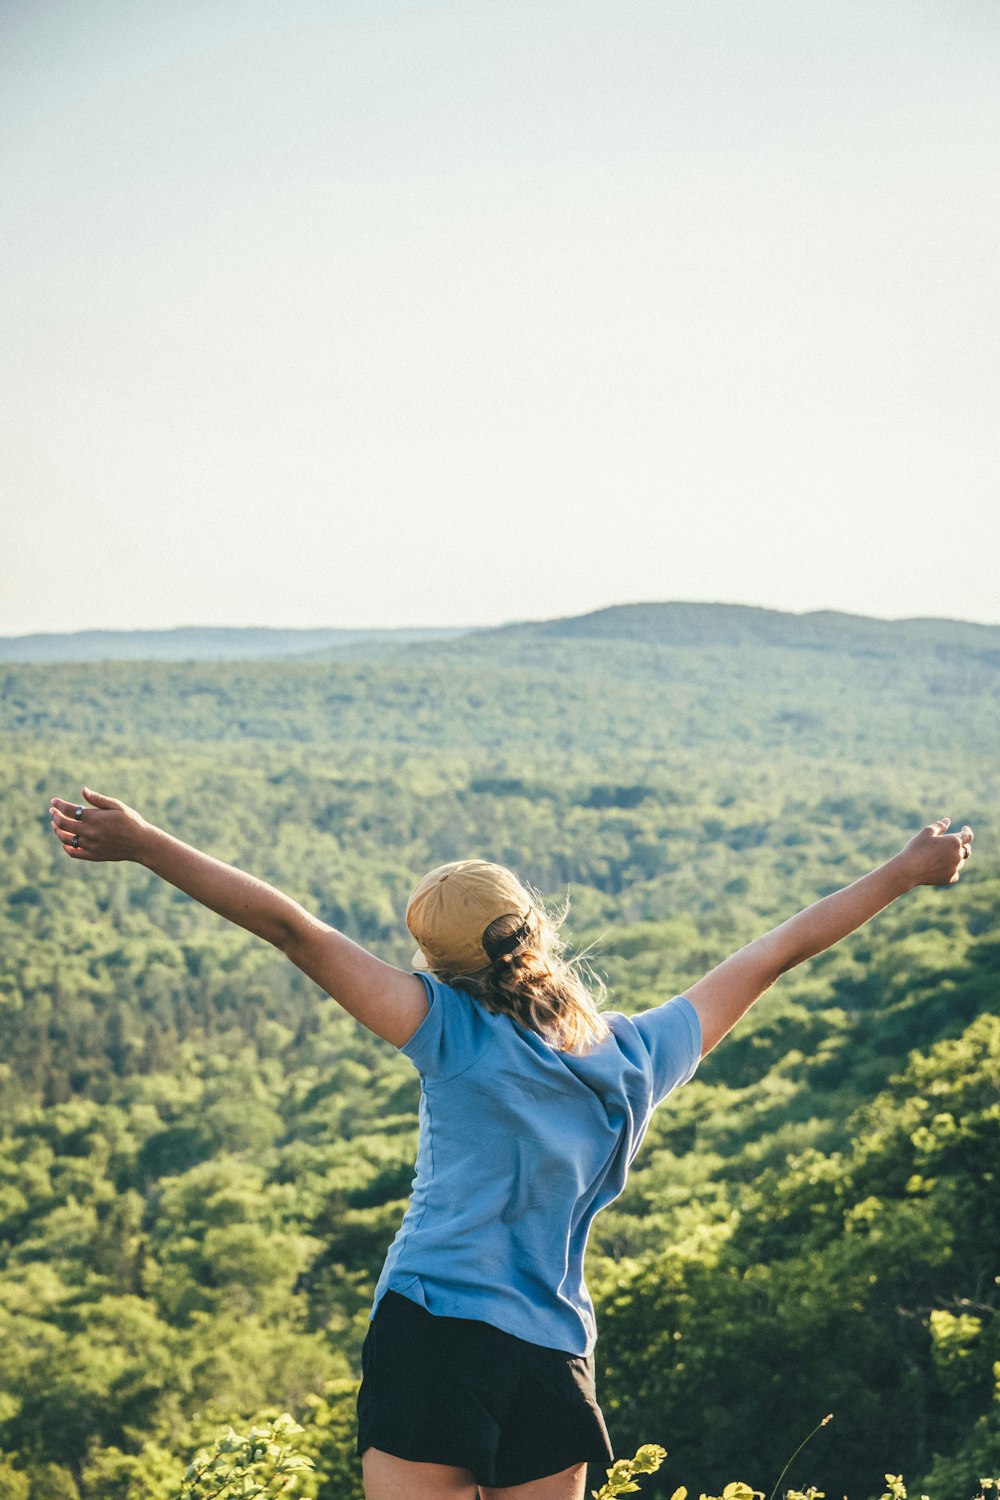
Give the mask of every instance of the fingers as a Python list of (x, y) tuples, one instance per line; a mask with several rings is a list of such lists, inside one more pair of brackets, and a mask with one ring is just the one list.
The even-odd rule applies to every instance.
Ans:
[(80, 806), (82, 804), (68, 802), (62, 799), (52, 797), (50, 804), (50, 811), (57, 810), (63, 814), (70, 817), (74, 817), (78, 807), (81, 811), (86, 810)]
[(95, 856), (82, 847), (78, 848), (74, 848), (71, 843), (62, 843), (63, 851), (70, 859), (92, 862), (99, 862)]
[(949, 842), (953, 843), (955, 851), (955, 865), (947, 883), (954, 884), (958, 882), (964, 870), (965, 864), (972, 852), (973, 831), (969, 825), (964, 825), (959, 833), (949, 836)]
[(80, 847), (81, 824), (72, 815), (68, 816), (60, 812), (54, 806), (51, 810), (51, 825), (54, 833), (66, 854), (75, 857), (80, 857), (83, 852)]
[(71, 804), (68, 811), (62, 811), (54, 803), (50, 809), (51, 820), (54, 828), (67, 830), (71, 833), (80, 833), (84, 821), (83, 817), (77, 818)]
[(57, 827), (53, 821), (53, 830), (62, 847), (64, 853), (71, 858), (87, 860), (93, 859), (92, 855), (84, 848), (80, 846), (81, 833)]
[(85, 786), (82, 788), (84, 799), (97, 808), (121, 808), (123, 804), (118, 800), (99, 793)]
[(52, 798), (50, 805), (51, 828), (62, 846), (63, 851), (68, 857), (79, 860), (92, 860), (93, 856), (81, 844), (87, 833), (84, 818), (88, 810), (85, 806), (68, 802), (63, 799)]

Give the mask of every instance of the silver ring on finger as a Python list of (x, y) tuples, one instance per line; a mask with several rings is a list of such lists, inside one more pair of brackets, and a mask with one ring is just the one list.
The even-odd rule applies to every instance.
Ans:
[(80, 839), (79, 835), (74, 835), (71, 841), (71, 847), (78, 849), (80, 846)]
[(74, 818), (78, 820), (82, 819), (84, 808), (81, 806), (77, 806), (74, 810)]

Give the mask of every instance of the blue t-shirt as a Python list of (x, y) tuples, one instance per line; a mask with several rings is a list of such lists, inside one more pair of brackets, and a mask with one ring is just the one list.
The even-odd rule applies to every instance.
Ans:
[(377, 1283), (373, 1312), (384, 1292), (391, 1289), (438, 1315), (483, 1321), (535, 1344), (585, 1356), (593, 1349), (596, 1334), (593, 1306), (584, 1281), (584, 1252), (592, 1218), (620, 1193), (655, 1106), (694, 1074), (702, 1050), (698, 1015), (685, 996), (633, 1017), (605, 1012), (610, 1034), (584, 1054), (561, 1051), (507, 1016), (490, 1013), (467, 994), (422, 973), (431, 1008), (403, 1049), (421, 1076), (418, 1153), (411, 1200)]

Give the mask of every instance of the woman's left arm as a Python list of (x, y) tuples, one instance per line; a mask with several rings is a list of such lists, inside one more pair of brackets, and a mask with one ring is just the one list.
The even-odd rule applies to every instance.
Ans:
[(920, 830), (895, 857), (849, 886), (818, 901), (737, 952), (684, 992), (702, 1021), (703, 1056), (713, 1049), (752, 1004), (781, 974), (830, 947), (861, 926), (905, 892), (920, 884), (947, 885), (956, 883), (971, 849), (973, 833), (966, 825), (959, 834), (947, 834), (950, 820), (944, 817)]
[(383, 961), (305, 910), (299, 903), (272, 886), (185, 843), (150, 823), (122, 802), (85, 788), (83, 805), (52, 798), (50, 810), (53, 830), (69, 857), (86, 862), (129, 861), (141, 864), (209, 909), (271, 943), (372, 1032), (398, 1047), (410, 1039), (428, 1011), (428, 1002), (422, 980)]

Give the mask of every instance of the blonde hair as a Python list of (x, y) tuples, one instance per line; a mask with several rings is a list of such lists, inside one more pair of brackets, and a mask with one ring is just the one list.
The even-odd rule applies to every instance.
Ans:
[[(529, 916), (530, 929), (511, 952), (499, 954), (489, 966), (469, 975), (438, 971), (440, 979), (470, 994), (490, 1012), (505, 1014), (561, 1050), (583, 1053), (610, 1033), (588, 984), (603, 998), (604, 984), (595, 976), (583, 956), (567, 957), (559, 934), (567, 911), (550, 912), (537, 899)], [(508, 939), (525, 924), (521, 915), (505, 915), (490, 923), (482, 936), (486, 951)]]

